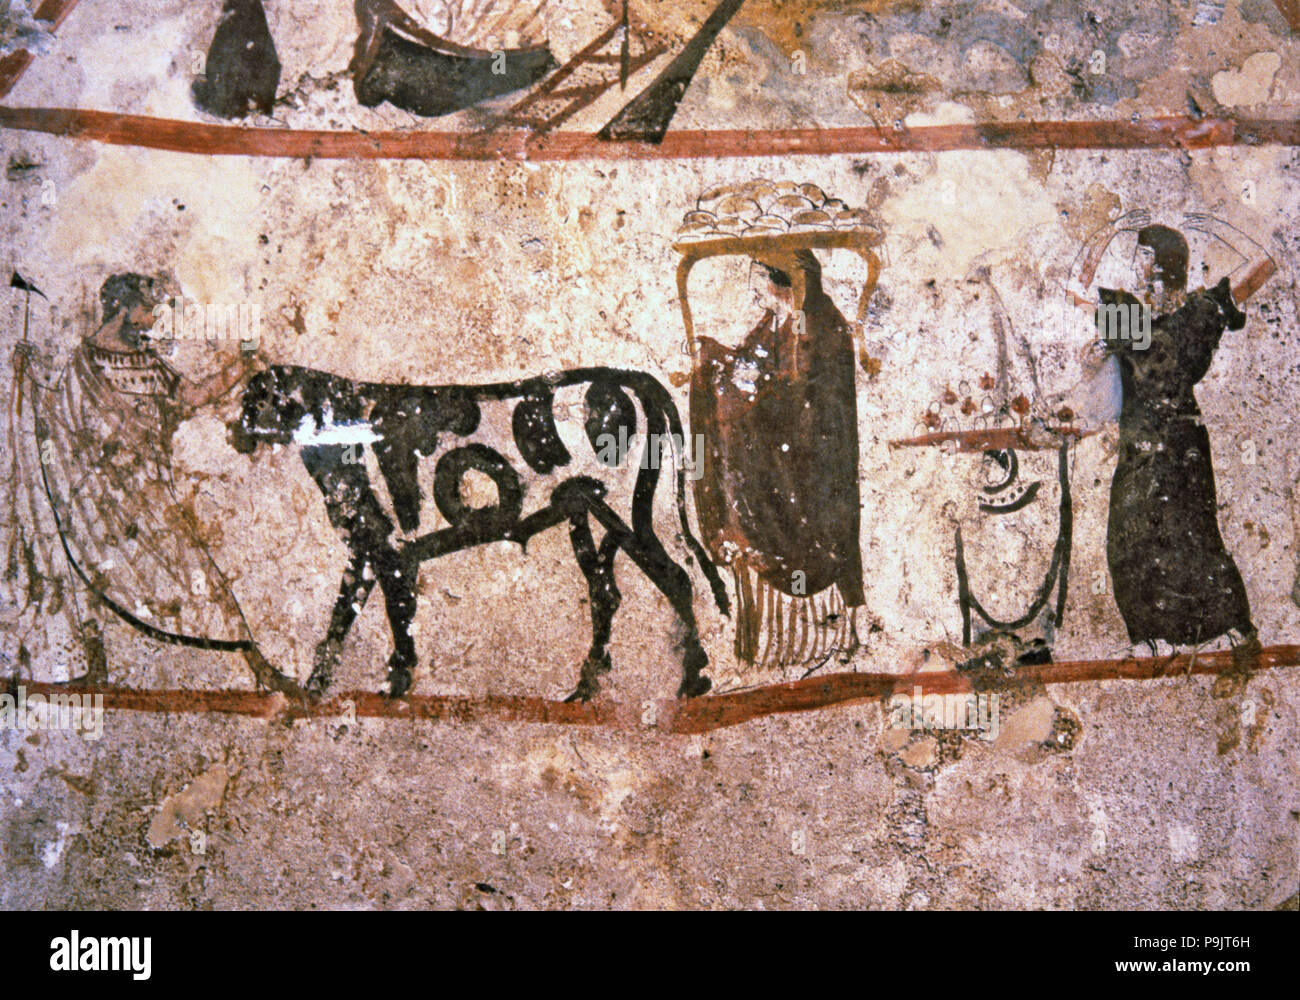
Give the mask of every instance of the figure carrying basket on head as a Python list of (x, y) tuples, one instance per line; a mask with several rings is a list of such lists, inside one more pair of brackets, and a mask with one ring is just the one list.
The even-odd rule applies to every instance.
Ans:
[[(856, 609), (865, 603), (859, 540), (858, 446), (854, 330), (824, 290), (816, 249), (849, 249), (862, 257), (869, 267), (856, 318), (859, 330), (881, 266), (873, 250), (883, 238), (864, 211), (851, 209), (810, 184), (759, 181), (709, 190), (686, 215), (675, 246), (682, 256), (676, 276), (692, 366), (690, 409), (692, 429), (705, 442), (694, 496), (705, 545), (714, 561), (732, 567), (739, 611), (735, 649), (738, 659), (768, 668), (824, 663), (837, 653), (846, 659), (857, 646)], [(722, 255), (746, 255), (751, 261), (750, 285), (762, 315), (741, 343), (729, 348), (708, 336), (696, 336), (687, 291), (689, 272), (699, 260)]]

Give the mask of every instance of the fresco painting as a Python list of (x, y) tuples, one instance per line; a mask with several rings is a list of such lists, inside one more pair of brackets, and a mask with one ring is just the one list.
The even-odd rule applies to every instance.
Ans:
[[(203, 815), (257, 826), (257, 792), (326, 760), (350, 781), (372, 767), (403, 792), (332, 827), (332, 805), (301, 804), (330, 858), (360, 852), (379, 875), (253, 879), (254, 859), (232, 833), (199, 895), (224, 905), (567, 908), (1296, 908), (1294, 763), (1300, 748), (1300, 504), (1296, 500), (1299, 24), (1287, 3), (1147, 4), (1082, 20), (1054, 2), (981, 4), (424, 0), (324, 4), (314, 16), (279, 0), (166, 2), (148, 13), (123, 4), (13, 3), (0, 13), (0, 135), (5, 136), (9, 358), (0, 665), (7, 691), (101, 697), (106, 745), (170, 795), (216, 773), (241, 776)], [(195, 861), (166, 846), (182, 834), (125, 818), (144, 791), (130, 764), (87, 763), (94, 744), (13, 739), (0, 752), (24, 806), (3, 809), (10, 843), (57, 821), (97, 857), (132, 844), (156, 879), (148, 891), (37, 872), (0, 887), (0, 906), (176, 906)], [(99, 774), (94, 804), (34, 788), (23, 767), (36, 756)], [(381, 831), (383, 810), (437, 830), (435, 855)], [(384, 740), (441, 764), (397, 778)], [(739, 831), (735, 845), (713, 843), (710, 822)], [(113, 816), (109, 839), (91, 832), (90, 814)]]

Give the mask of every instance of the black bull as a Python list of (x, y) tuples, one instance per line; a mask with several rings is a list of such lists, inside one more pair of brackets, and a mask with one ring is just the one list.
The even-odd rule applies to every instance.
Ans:
[[(480, 385), (412, 386), (358, 382), (299, 366), (276, 366), (253, 376), (243, 395), (240, 419), (230, 425), (232, 445), (248, 454), (260, 443), (290, 445), (308, 417), (316, 426), (362, 430), (389, 491), (400, 528), (407, 533), (419, 531), (421, 498), (417, 472), (420, 457), (436, 454), (440, 441), (453, 445), (439, 456), (434, 471), (433, 500), (449, 525), (401, 543), (372, 486), (357, 444), (317, 443), (300, 445), (301, 458), (322, 492), (330, 521), (346, 543), (350, 556), (326, 636), (317, 647), (309, 689), (320, 693), (328, 686), (345, 638), (376, 582), (382, 590), (394, 643), (388, 680), (393, 697), (408, 691), (416, 655), (409, 629), (414, 617), (419, 565), (426, 560), (488, 542), (507, 540), (524, 544), (537, 533), (567, 521), (573, 550), (589, 587), (593, 640), (571, 699), (589, 699), (598, 690), (598, 676), (611, 668), (607, 645), (621, 598), (612, 569), (617, 552), (623, 550), (667, 598), (685, 629), (680, 697), (704, 694), (712, 684), (701, 672), (708, 662), (698, 637), (690, 575), (667, 554), (652, 521), (660, 462), (641, 462), (626, 518), (606, 503), (607, 484), (584, 474), (559, 479), (543, 508), (523, 515), (523, 498), (529, 487), (573, 461), (556, 428), (553, 406), (556, 389), (586, 385), (584, 434), (598, 452), (605, 435), (626, 442), (638, 431), (634, 395), (644, 416), (646, 440), (683, 440), (680, 418), (670, 395), (657, 380), (641, 372), (588, 367), (507, 383)], [(513, 440), (527, 468), (514, 468), (501, 453), (473, 436), (480, 426), (480, 405), (491, 401), (510, 405)], [(684, 471), (677, 465), (676, 502), (683, 538), (702, 569), (723, 614), (730, 610), (719, 574), (688, 525), (684, 497)], [(474, 508), (464, 503), (459, 488), (467, 471), (476, 470), (494, 481), (498, 498), (493, 506)], [(593, 520), (605, 533), (598, 544), (592, 532)]]

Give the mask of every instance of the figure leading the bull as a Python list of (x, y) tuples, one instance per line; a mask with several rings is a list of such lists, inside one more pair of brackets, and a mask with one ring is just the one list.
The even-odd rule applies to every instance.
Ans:
[[(252, 371), (253, 358), (237, 353), (201, 382), (186, 378), (170, 364), (150, 334), (157, 322), (157, 311), (173, 294), (165, 281), (131, 272), (109, 276), (99, 289), (100, 324), (80, 340), (65, 368), (55, 367), (50, 348), (23, 336), (13, 355), (13, 393), (9, 410), (10, 520), (4, 571), (18, 647), (6, 655), (24, 660), (23, 635), (52, 618), (60, 621), (62, 652), (48, 652), (85, 665), (84, 681), (107, 680), (96, 614), (113, 614), (152, 639), (181, 646), (241, 653), (261, 686), (296, 694), (298, 685), (268, 662), (258, 649), (226, 574), (212, 557), (193, 509), (193, 495), (176, 485), (172, 471), (172, 438), (181, 423), (228, 395)], [(30, 297), (35, 288), (16, 275), (13, 284)], [(78, 592), (90, 599), (83, 610)]]

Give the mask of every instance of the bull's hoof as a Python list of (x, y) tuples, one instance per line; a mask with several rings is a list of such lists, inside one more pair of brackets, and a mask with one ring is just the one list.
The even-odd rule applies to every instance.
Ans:
[(412, 678), (409, 671), (395, 671), (389, 673), (386, 693), (389, 698), (400, 698), (407, 694), (412, 685)]
[(593, 677), (583, 676), (573, 692), (564, 699), (565, 703), (574, 702), (586, 702), (591, 700), (599, 690), (599, 682)]
[(699, 696), (707, 693), (712, 687), (711, 679), (703, 675), (702, 671), (708, 664), (708, 656), (695, 640), (687, 644), (683, 664), (682, 681), (677, 694), (678, 698)]
[(306, 683), (307, 692), (311, 698), (320, 698), (330, 686), (334, 670), (341, 656), (342, 645), (337, 639), (327, 638), (319, 643), (315, 651), (312, 672)]
[(702, 696), (711, 690), (712, 684), (711, 679), (701, 674), (692, 678), (684, 679), (677, 692), (678, 698)]
[(273, 683), (273, 689), (284, 695), (290, 700), (305, 703), (311, 699), (305, 689), (294, 680), (284, 675), (280, 675)]
[(411, 688), (413, 681), (411, 668), (405, 659), (399, 659), (395, 662), (391, 658), (389, 663), (390, 669), (387, 680), (387, 696), (393, 698), (403, 697)]
[(581, 670), (579, 683), (575, 689), (565, 700), (566, 702), (581, 701), (589, 701), (599, 690), (599, 675), (609, 673), (613, 667), (608, 653), (604, 652), (597, 655), (589, 655), (585, 660)]

